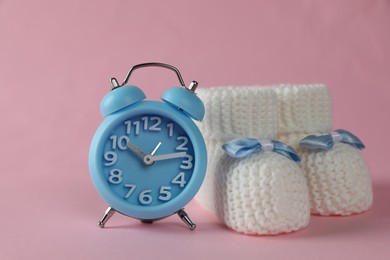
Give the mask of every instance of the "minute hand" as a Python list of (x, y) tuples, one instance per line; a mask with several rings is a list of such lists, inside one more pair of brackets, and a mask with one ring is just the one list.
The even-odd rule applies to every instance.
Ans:
[(151, 156), (151, 160), (154, 161), (168, 160), (169, 159), (182, 158), (188, 155), (187, 154), (186, 152), (179, 152), (177, 153), (173, 153), (161, 155)]

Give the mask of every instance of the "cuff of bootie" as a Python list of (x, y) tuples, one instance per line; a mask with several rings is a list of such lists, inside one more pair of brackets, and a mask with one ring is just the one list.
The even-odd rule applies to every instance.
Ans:
[(198, 89), (198, 95), (204, 103), (206, 112), (205, 118), (199, 127), (203, 135), (207, 138), (213, 138), (217, 140), (226, 140), (238, 137), (268, 138), (270, 139), (275, 137), (278, 127), (278, 106), (276, 93), (270, 88), (255, 86), (241, 87), (217, 87)]
[(327, 87), (321, 84), (316, 84), (294, 85), (287, 84), (285, 85), (274, 86), (273, 88), (277, 96), (278, 102), (279, 114), (278, 116), (279, 120), (278, 124), (279, 130), (279, 134), (305, 132), (309, 133), (322, 132), (328, 132), (332, 127), (332, 110), (331, 97)]

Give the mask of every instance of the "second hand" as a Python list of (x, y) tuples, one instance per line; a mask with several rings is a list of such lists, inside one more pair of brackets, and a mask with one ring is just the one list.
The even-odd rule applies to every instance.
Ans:
[(158, 144), (151, 153), (152, 157), (161, 145), (163, 143), (159, 142)]

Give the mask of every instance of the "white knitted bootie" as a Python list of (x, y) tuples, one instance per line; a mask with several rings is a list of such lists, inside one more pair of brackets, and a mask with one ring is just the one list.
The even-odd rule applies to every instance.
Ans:
[(364, 158), (357, 150), (365, 148), (360, 140), (350, 133), (344, 130), (337, 130), (328, 134), (316, 136), (309, 136), (301, 140), (301, 154), (303, 162), (301, 165), (305, 173), (310, 189), (311, 209), (312, 214), (327, 215), (349, 215), (359, 213), (365, 211), (371, 207), (373, 198), (371, 180), (369, 170), (366, 162)]
[(205, 104), (206, 114), (203, 123), (199, 125), (205, 140), (208, 151), (208, 166), (206, 176), (202, 186), (196, 197), (199, 202), (218, 217), (226, 225), (236, 231), (248, 234), (276, 234), (298, 230), (308, 225), (310, 214), (310, 206), (307, 185), (303, 173), (296, 163), (282, 155), (271, 151), (265, 151), (253, 154), (241, 159), (231, 158), (221, 147), (227, 142), (237, 137), (274, 139), (278, 126), (278, 106), (275, 92), (271, 88), (248, 87), (219, 87), (207, 89), (198, 89), (198, 95)]
[(310, 135), (322, 136), (329, 133), (332, 128), (332, 113), (331, 98), (328, 90), (325, 85), (282, 85), (274, 88), (278, 98), (279, 108), (279, 124), (278, 139), (283, 141), (295, 148), (301, 157), (301, 167), (306, 177), (309, 189), (312, 213), (323, 215), (349, 215), (367, 210), (372, 205), (372, 189), (370, 176), (366, 162), (357, 149), (348, 144), (342, 143), (337, 143), (329, 150), (303, 148), (299, 146), (300, 140)]

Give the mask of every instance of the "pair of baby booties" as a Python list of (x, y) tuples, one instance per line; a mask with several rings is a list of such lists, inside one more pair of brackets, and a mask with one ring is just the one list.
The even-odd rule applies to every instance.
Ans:
[[(219, 87), (198, 89), (198, 95), (205, 104), (206, 114), (204, 121), (198, 125), (205, 139), (208, 152), (208, 168), (204, 182), (196, 197), (199, 203), (216, 215), (228, 227), (238, 232), (255, 235), (270, 235), (296, 231), (309, 225), (310, 214), (325, 215), (349, 215), (362, 212), (370, 208), (373, 196), (369, 171), (366, 162), (355, 146), (338, 141), (328, 150), (303, 148), (299, 141), (308, 136), (325, 135), (332, 131), (332, 109), (330, 93), (325, 85), (315, 84), (312, 85), (288, 85), (240, 87)], [(229, 156), (222, 147), (235, 138), (248, 138), (259, 139), (267, 144), (271, 140), (277, 140), (290, 146), (296, 150), (301, 160), (299, 163), (269, 149), (251, 154), (243, 158), (236, 158)]]

